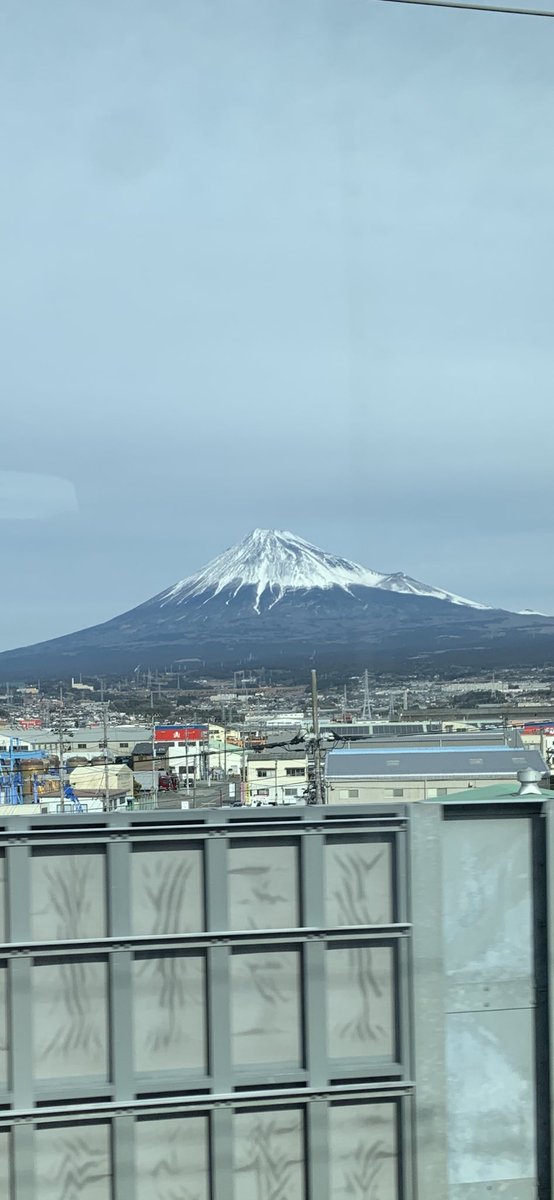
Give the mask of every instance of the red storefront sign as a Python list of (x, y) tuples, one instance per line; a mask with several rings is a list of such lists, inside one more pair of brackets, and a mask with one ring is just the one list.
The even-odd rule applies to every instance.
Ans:
[(207, 734), (207, 727), (161, 726), (155, 728), (155, 742), (197, 742), (202, 740)]

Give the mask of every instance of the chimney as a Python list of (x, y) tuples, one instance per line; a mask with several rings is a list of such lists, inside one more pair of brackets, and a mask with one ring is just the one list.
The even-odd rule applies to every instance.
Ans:
[(543, 795), (539, 786), (542, 776), (539, 772), (531, 768), (526, 768), (518, 772), (517, 778), (520, 783), (520, 787), (518, 795), (523, 796), (532, 796)]

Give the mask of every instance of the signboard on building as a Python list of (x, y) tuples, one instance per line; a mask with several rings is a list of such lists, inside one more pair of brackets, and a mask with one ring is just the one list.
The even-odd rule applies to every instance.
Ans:
[(167, 742), (198, 742), (206, 738), (208, 730), (207, 725), (198, 726), (168, 725), (163, 725), (155, 727), (155, 741), (160, 743)]

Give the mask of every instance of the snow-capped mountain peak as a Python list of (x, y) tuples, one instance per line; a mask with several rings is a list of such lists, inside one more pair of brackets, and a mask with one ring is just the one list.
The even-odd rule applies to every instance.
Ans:
[(235, 595), (243, 587), (248, 586), (256, 589), (255, 609), (267, 588), (273, 594), (276, 603), (287, 590), (304, 590), (337, 586), (347, 590), (354, 585), (376, 587), (383, 576), (344, 559), (330, 555), (289, 531), (255, 529), (240, 542), (213, 560), (200, 572), (179, 582), (162, 597), (162, 603), (206, 592), (216, 595), (227, 588)]
[(199, 572), (179, 582), (159, 597), (161, 608), (170, 603), (179, 603), (188, 597), (206, 594), (206, 601), (226, 590), (234, 596), (244, 587), (255, 588), (254, 609), (258, 611), (262, 595), (267, 591), (273, 604), (277, 603), (287, 591), (340, 588), (349, 593), (353, 587), (374, 588), (430, 597), (476, 608), (487, 607), (421, 583), (403, 574), (386, 574), (369, 569), (343, 558), (331, 555), (289, 531), (255, 529), (241, 541), (214, 559)]

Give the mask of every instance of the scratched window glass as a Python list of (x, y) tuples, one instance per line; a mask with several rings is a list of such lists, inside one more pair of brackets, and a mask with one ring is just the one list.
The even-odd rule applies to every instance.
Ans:
[(268, 1063), (293, 1066), (300, 1065), (302, 1050), (302, 1017), (300, 959), (298, 951), (260, 949), (252, 952), (235, 952), (231, 958), (231, 1039), (233, 1059), (237, 1067)]
[(367, 1104), (333, 1104), (329, 1109), (330, 1159), (330, 1200), (400, 1200), (397, 1157), (397, 1117), (394, 1104)]
[(394, 920), (392, 879), (393, 859), (391, 842), (367, 837), (351, 841), (344, 838), (328, 840), (325, 849), (325, 895), (328, 921), (330, 925), (357, 925), (386, 924)]
[(202, 1073), (206, 1065), (205, 1031), (206, 1007), (205, 961), (202, 956), (172, 953), (158, 956), (147, 955), (137, 956), (133, 964), (133, 1016), (135, 1069), (139, 1072), (146, 1072), (188, 1069)]
[(132, 907), (133, 932), (137, 934), (165, 934), (201, 931), (204, 927), (203, 878), (202, 850), (198, 847), (180, 845), (154, 846), (134, 851), (131, 860)]
[(233, 1118), (234, 1132), (234, 1200), (301, 1200), (305, 1200), (305, 1153), (303, 1115), (299, 1109), (261, 1110), (236, 1113)]
[(210, 1200), (209, 1147), (209, 1135), (208, 1118), (201, 1116), (191, 1116), (183, 1118), (166, 1118), (138, 1120), (135, 1125), (136, 1163), (136, 1200), (192, 1200)]
[(106, 934), (106, 885), (105, 856), (102, 852), (36, 853), (31, 857), (31, 926), (34, 940), (65, 940), (100, 937)]
[(296, 846), (247, 842), (243, 844), (232, 843), (228, 858), (229, 916), (231, 929), (280, 928), (294, 927), (298, 922), (298, 850)]
[(110, 1128), (108, 1124), (90, 1124), (37, 1127), (34, 1134), (35, 1170), (41, 1200), (60, 1200), (62, 1196), (72, 1200), (113, 1200)]
[(33, 1056), (35, 1076), (39, 1079), (48, 1080), (82, 1076), (107, 1078), (108, 1070), (108, 970), (106, 962), (71, 957), (53, 962), (47, 961), (33, 965), (32, 971), (33, 1031)]
[(377, 945), (371, 947), (354, 944), (347, 947), (329, 947), (326, 954), (327, 1001), (327, 1035), (329, 1056), (334, 1059), (347, 1058), (394, 1058), (395, 1036), (393, 951), (389, 948)]

